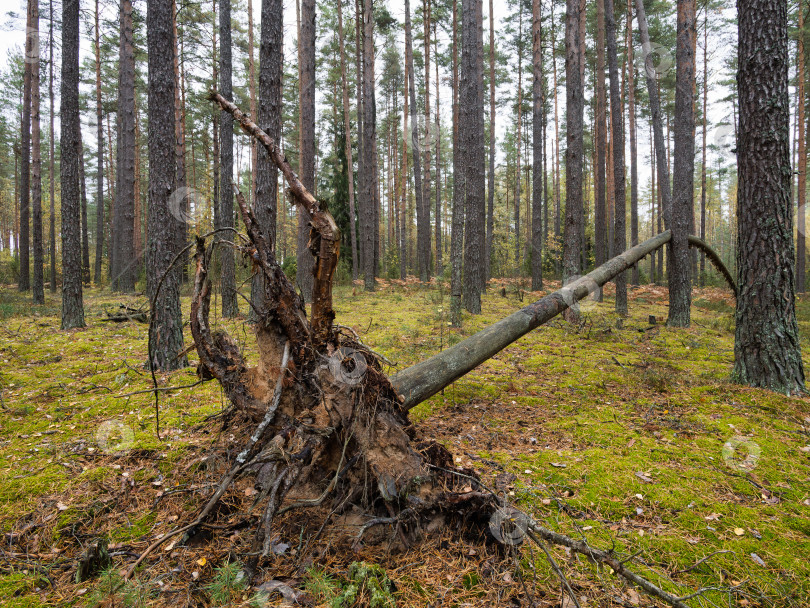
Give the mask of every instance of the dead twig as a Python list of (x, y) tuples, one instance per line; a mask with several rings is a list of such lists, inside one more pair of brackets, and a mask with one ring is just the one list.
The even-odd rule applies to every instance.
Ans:
[(704, 557), (698, 561), (693, 565), (687, 568), (679, 570), (677, 570), (672, 574), (680, 574), (689, 572), (693, 570), (716, 555), (721, 554), (730, 553), (734, 554), (735, 552), (731, 550), (718, 550)]
[[(151, 393), (159, 391), (160, 392), (166, 392), (183, 389), (192, 388), (214, 379), (212, 378), (208, 378), (199, 380), (191, 384), (185, 385), (153, 388), (136, 391), (120, 395), (115, 395), (114, 398), (124, 398), (140, 394)], [(100, 388), (107, 388), (105, 387), (97, 387)]]

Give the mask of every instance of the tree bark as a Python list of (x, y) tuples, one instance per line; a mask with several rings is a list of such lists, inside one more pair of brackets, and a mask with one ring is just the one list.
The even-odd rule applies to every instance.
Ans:
[[(175, 98), (174, 102), (175, 116), (175, 142), (176, 152), (175, 195), (188, 192), (185, 151), (185, 115), (184, 82), (185, 78), (182, 65), (182, 43), (178, 26), (178, 11), (177, 0), (173, 4), (173, 63), (175, 82)], [(181, 223), (181, 229), (175, 234), (177, 250), (186, 247), (188, 225), (191, 221), (191, 211), (192, 195), (180, 197), (180, 209), (184, 219)], [(188, 270), (187, 259), (179, 260), (181, 268), (181, 282), (188, 283)]]
[[(174, 188), (176, 176), (176, 145), (174, 108), (175, 98), (175, 79), (173, 71), (173, 50), (174, 44), (172, 0), (148, 0), (147, 10), (149, 157), (149, 202), (147, 256), (147, 294), (151, 303), (150, 346), (149, 367), (153, 370), (167, 371), (187, 366), (187, 360), (183, 353), (182, 321), (179, 296), (180, 270), (176, 267), (169, 269), (177, 253), (175, 235), (184, 228), (181, 222), (169, 210), (169, 197)], [(158, 292), (158, 284), (163, 277), (163, 281)]]
[[(627, 0), (627, 62), (628, 84), (628, 122), (630, 150), (631, 202), (631, 246), (638, 244), (639, 235), (638, 230), (638, 173), (635, 104), (635, 78), (634, 45), (632, 33), (633, 9), (632, 0)], [(639, 268), (637, 264), (633, 267), (630, 284), (639, 285)]]
[[(554, 106), (555, 140), (554, 152), (555, 162), (555, 195), (554, 224), (555, 244), (559, 248), (561, 235), (561, 179), (559, 145), (559, 124), (558, 91), (556, 54), (556, 23), (554, 15), (554, 4), (552, 1), (551, 6), (552, 38), (552, 60), (554, 95)], [(555, 268), (559, 277), (561, 269), (561, 257), (558, 253), (555, 257)]]
[[(424, 136), (420, 144), (420, 151), (423, 155), (423, 163), (424, 173), (423, 186), (424, 190), (423, 197), (423, 202), (427, 211), (426, 217), (430, 218), (431, 210), (431, 184), (432, 180), (431, 169), (431, 136), (430, 131), (432, 127), (430, 117), (430, 0), (422, 0), (423, 14), (423, 35), (424, 49), (423, 53), (424, 73)], [(427, 255), (428, 271), (427, 281), (431, 273), (430, 258), (430, 221), (428, 218), (428, 251)]]
[(542, 45), (541, 0), (533, 0), (532, 6), (533, 14), (532, 31), (533, 35), (533, 130), (532, 203), (531, 266), (531, 291), (537, 291), (543, 288), (543, 222), (544, 194), (543, 181), (545, 174), (543, 167), (544, 113)]
[(61, 158), (60, 169), (61, 191), (61, 222), (63, 265), (62, 310), (61, 329), (66, 330), (84, 326), (81, 266), (79, 158), (80, 150), (79, 79), (79, 0), (63, 0), (62, 11), (62, 56), (60, 110), (61, 133), (60, 142)]
[(464, 151), (464, 211), (465, 215), (464, 232), (463, 287), (462, 299), (464, 307), (470, 313), (481, 314), (481, 295), (484, 281), (485, 225), (485, 174), (483, 107), (483, 89), (481, 85), (483, 65), (479, 58), (482, 52), (482, 15), (481, 0), (462, 0), (462, 27), (463, 37), (461, 67), (460, 101), (462, 109), (460, 120), (459, 140)]
[(487, 176), (487, 207), (485, 253), (485, 272), (484, 279), (486, 283), (491, 277), (491, 264), (494, 229), (495, 164), (496, 146), (496, 136), (495, 127), (496, 123), (495, 112), (496, 105), (495, 90), (495, 52), (494, 13), (493, 0), (489, 0), (489, 12), (488, 16), (490, 29), (489, 34), (489, 115), (489, 166)]
[(523, 45), (522, 41), (523, 35), (523, 10), (522, 3), (518, 2), (518, 33), (517, 44), (518, 64), (517, 75), (518, 81), (516, 103), (517, 120), (516, 131), (516, 158), (515, 181), (515, 276), (519, 276), (521, 271), (520, 222), (521, 196), (521, 155), (522, 149), (521, 145), (522, 133), (522, 65)]
[(133, 39), (132, 0), (120, 0), (119, 84), (118, 89), (119, 138), (118, 155), (116, 164), (118, 173), (114, 219), (116, 235), (115, 243), (116, 257), (119, 261), (112, 283), (114, 290), (126, 293), (134, 291), (138, 268), (134, 242), (135, 210), (135, 69)]
[(606, 180), (606, 154), (607, 140), (606, 135), (607, 123), (605, 67), (605, 6), (603, 1), (597, 0), (597, 31), (596, 80), (596, 108), (594, 117), (595, 143), (595, 165), (594, 170), (595, 192), (596, 197), (594, 205), (594, 258), (597, 266), (602, 264), (609, 258)]
[(49, 0), (49, 129), (49, 192), (50, 214), (49, 226), (50, 260), (50, 292), (55, 294), (57, 281), (56, 258), (55, 201), (55, 128), (54, 124), (55, 112), (54, 108), (55, 104), (53, 81), (54, 83), (53, 70), (54, 60), (53, 56), (54, 42), (54, 17), (53, 0)]
[(29, 37), (36, 36), (31, 78), (31, 94), (32, 148), (31, 171), (32, 223), (33, 274), (32, 295), (34, 304), (44, 304), (43, 241), (42, 213), (41, 149), (40, 106), (40, 76), (39, 11), (38, 0), (28, 0), (32, 5), (32, 24), (29, 33)]
[[(248, 22), (248, 81), (250, 101), (250, 115), (252, 120), (258, 121), (256, 88), (255, 69), (255, 48), (254, 35), (253, 4), (252, 0), (247, 0)], [(251, 154), (251, 161), (250, 165), (251, 171), (251, 186), (249, 200), (249, 204), (255, 206), (257, 183), (257, 178), (256, 174), (258, 161), (258, 147), (255, 141), (251, 140), (250, 144)]]
[[(706, 226), (706, 199), (707, 177), (706, 157), (707, 147), (708, 80), (707, 46), (708, 42), (708, 10), (704, 10), (704, 21), (703, 72), (703, 97), (702, 112), (703, 116), (702, 133), (701, 189), (700, 230), (700, 238), (705, 240)], [(701, 252), (700, 256), (699, 275), (699, 284), (703, 287), (705, 280), (705, 255)]]
[(739, 229), (737, 248), (737, 266), (739, 293), (736, 314), (734, 375), (739, 382), (788, 394), (804, 393), (804, 374), (795, 309), (792, 209), (790, 197), (791, 177), (789, 144), (788, 47), (787, 4), (774, 0), (738, 0), (738, 64), (737, 81), (740, 115), (737, 155), (739, 172), (737, 217)]
[[(229, 228), (234, 226), (233, 189), (233, 117), (223, 110), (220, 115), (220, 182), (219, 189), (220, 223), (222, 228)], [(219, 85), (221, 93), (228, 101), (232, 101), (232, 54), (231, 31), (231, 0), (219, 0), (219, 36), (220, 40)], [(219, 250), (222, 267), (222, 317), (235, 317), (238, 313), (238, 305), (236, 289), (235, 268), (233, 250), (226, 246)]]
[(695, 61), (694, 52), (696, 0), (678, 0), (677, 9), (676, 89), (675, 98), (673, 194), (671, 216), (671, 226), (673, 237), (668, 260), (669, 305), (668, 325), (676, 327), (688, 327), (690, 323), (691, 285), (690, 277), (691, 263), (687, 240), (690, 222), (693, 212), (694, 184), (694, 116)]
[[(259, 89), (258, 124), (269, 136), (277, 140), (281, 137), (283, 58), (283, 0), (262, 0), (261, 13)], [(258, 227), (267, 238), (270, 251), (275, 256), (279, 255), (276, 240), (277, 209), (278, 203), (278, 169), (268, 156), (267, 151), (261, 146), (257, 146), (256, 191), (253, 210)], [(264, 295), (264, 275), (256, 272), (252, 280), (251, 296), (252, 310), (260, 308)]]
[(343, 123), (345, 139), (345, 152), (347, 160), (349, 209), (349, 223), (352, 260), (352, 281), (357, 280), (359, 275), (358, 268), (359, 261), (358, 255), (356, 224), (354, 180), (354, 167), (352, 141), (350, 125), (350, 116), (351, 108), (349, 100), (347, 77), (342, 10), (342, 1), (338, 1), (337, 5), (339, 44), (343, 109)]
[[(616, 28), (613, 0), (604, 0), (605, 21), (607, 42), (607, 50), (610, 78), (610, 95), (612, 131), (611, 136), (611, 145), (613, 165), (614, 217), (614, 252), (623, 252), (626, 248), (626, 232), (624, 144), (622, 102), (620, 91), (619, 73), (617, 53)], [(617, 275), (615, 281), (616, 288), (615, 305), (616, 312), (623, 316), (627, 316), (627, 297), (626, 274), (622, 272)]]
[[(299, 109), (301, 146), (299, 162), (300, 179), (309, 191), (315, 192), (315, 158), (316, 154), (315, 139), (315, 44), (316, 36), (315, 23), (316, 15), (315, 0), (301, 0), (301, 28), (299, 42), (299, 61), (301, 96)], [(309, 249), (310, 231), (310, 218), (299, 208), (297, 214), (297, 263), (296, 280), (306, 302), (311, 302), (313, 297), (313, 271), (314, 259)]]
[[(578, 301), (596, 292), (605, 284), (657, 249), (667, 244), (671, 239), (671, 231), (666, 231), (618, 255), (588, 274), (497, 322), (468, 338), (428, 359), (399, 372), (391, 377), (391, 382), (405, 408), (409, 409), (425, 400), (470, 371), (527, 333), (574, 306)], [(708, 252), (712, 262), (717, 264), (735, 294), (737, 289), (719, 256), (710, 247), (695, 237), (690, 237), (689, 243)]]
[[(373, 0), (363, 0), (363, 134), (364, 143), (362, 152), (364, 156), (363, 186), (364, 210), (362, 214), (364, 250), (364, 286), (366, 291), (374, 291), (376, 284), (376, 253), (378, 245), (375, 238), (376, 232), (375, 224), (377, 216), (376, 209), (377, 204), (376, 187), (377, 163), (375, 77), (374, 19)], [(427, 245), (429, 273), (429, 255), (430, 247), (428, 226), (428, 238)]]
[(464, 224), (464, 172), (462, 162), (460, 145), (460, 122), (458, 52), (459, 43), (458, 36), (458, 0), (453, 0), (452, 80), (453, 88), (453, 106), (452, 110), (453, 120), (453, 186), (451, 228), (451, 246), (450, 250), (451, 264), (450, 309), (451, 323), (456, 327), (461, 327), (463, 238)]
[[(636, 0), (636, 6), (644, 59), (644, 70), (646, 78), (649, 97), (655, 156), (655, 163), (657, 171), (658, 193), (660, 200), (658, 210), (659, 231), (661, 226), (662, 211), (664, 227), (669, 229), (672, 197), (669, 178), (669, 169), (666, 144), (664, 140), (657, 78), (661, 76), (657, 73), (653, 64), (652, 50), (643, 0)], [(662, 273), (662, 265), (661, 252), (659, 251), (659, 262), (658, 276)]]
[(430, 273), (430, 212), (429, 203), (424, 202), (424, 195), (422, 175), (422, 164), (419, 141), (418, 110), (416, 100), (415, 73), (414, 68), (412, 31), (409, 0), (405, 0), (405, 44), (407, 81), (409, 99), (412, 161), (413, 165), (417, 231), (417, 262), (420, 281), (428, 282)]
[(438, 42), (436, 28), (436, 21), (433, 20), (433, 34), (434, 54), (436, 58), (434, 62), (435, 70), (435, 96), (436, 100), (435, 117), (435, 137), (436, 179), (434, 237), (435, 243), (435, 264), (437, 280), (441, 281), (443, 277), (443, 249), (442, 226), (442, 169), (441, 165), (442, 159), (441, 149), (442, 145), (440, 115), (440, 95)]
[[(584, 102), (583, 84), (581, 78), (581, 65), (580, 17), (581, 5), (579, 0), (567, 0), (566, 23), (566, 136), (567, 140), (566, 157), (566, 204), (563, 243), (563, 283), (566, 284), (580, 273), (580, 255), (582, 244), (583, 206), (582, 176), (583, 170), (583, 124)], [(573, 323), (579, 320), (579, 307), (575, 306), (566, 311), (566, 320)]]
[(85, 161), (82, 137), (80, 131), (79, 142), (79, 164), (80, 186), (81, 197), (80, 214), (81, 238), (82, 270), (82, 281), (85, 286), (89, 286), (90, 279), (89, 270), (89, 249), (88, 226), (88, 209), (87, 192), (85, 174)]
[(31, 143), (31, 102), (33, 63), (39, 61), (38, 52), (38, 40), (32, 35), (34, 7), (32, 0), (29, 0), (27, 7), (25, 53), (24, 61), (23, 98), (20, 152), (21, 150), (19, 196), (19, 255), (20, 271), (18, 288), (22, 293), (31, 289), (30, 278), (30, 216), (31, 212), (30, 193), (31, 187), (30, 182), (31, 172), (30, 165)]
[(807, 158), (806, 142), (805, 103), (804, 11), (803, 1), (799, 0), (797, 9), (798, 17), (797, 48), (797, 85), (798, 161), (797, 226), (796, 233), (797, 237), (796, 258), (796, 293), (805, 293), (806, 241), (806, 215), (805, 211)]
[[(101, 88), (100, 28), (98, 0), (96, 1), (95, 16), (95, 38), (94, 42), (95, 68), (96, 132), (97, 156), (96, 211), (96, 242), (94, 280), (98, 286), (101, 281), (101, 271), (103, 255), (105, 230), (104, 204), (104, 172), (105, 168), (104, 155), (103, 110)], [(108, 247), (108, 269), (112, 274), (115, 264), (115, 253), (111, 238)]]

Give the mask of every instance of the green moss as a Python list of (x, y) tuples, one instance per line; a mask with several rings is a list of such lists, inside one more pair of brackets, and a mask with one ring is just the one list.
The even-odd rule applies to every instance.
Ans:
[[(540, 327), (410, 412), (428, 437), (451, 407), (458, 433), (440, 438), (453, 451), (491, 460), (518, 477), (512, 499), (551, 527), (627, 554), (639, 551), (646, 562), (685, 569), (713, 551), (731, 550), (676, 578), (679, 585), (655, 579), (673, 592), (747, 578), (750, 592), (799, 604), (808, 595), (810, 534), (807, 518), (807, 453), (799, 450), (810, 441), (800, 430), (810, 413), (810, 401), (742, 387), (730, 381), (733, 358), (733, 316), (726, 301), (709, 290), (695, 292), (691, 329), (649, 328), (648, 315), (666, 319), (666, 301), (652, 290), (630, 291), (630, 315), (618, 330), (611, 295), (587, 312), (587, 324), (580, 330), (556, 319)], [(161, 474), (166, 488), (179, 482), (179, 466), (200, 439), (189, 439), (189, 431), (224, 406), (216, 382), (160, 396), (162, 440), (154, 433), (154, 402), (152, 394), (122, 395), (151, 388), (151, 378), (144, 371), (146, 334), (144, 325), (100, 323), (105, 307), (112, 311), (123, 298), (96, 289), (85, 292), (88, 328), (72, 332), (59, 332), (58, 299), (47, 294), (47, 305), (32, 310), (27, 297), (7, 289), (0, 291), (0, 385), (7, 410), (0, 424), (0, 529), (7, 531), (20, 517), (62, 499), (69, 507), (52, 523), (55, 541), (95, 515), (87, 506), (116, 481), (131, 449), (155, 450), (151, 466), (131, 473), (142, 492)], [(341, 285), (335, 289), (336, 322), (353, 327), (369, 345), (403, 368), (424, 359), (523, 306), (511, 289), (505, 299), (493, 288), (484, 296), (482, 315), (465, 315), (462, 328), (447, 327), (448, 297), (436, 288), (408, 285), (366, 294)], [(12, 606), (40, 606), (34, 578), (16, 574), (0, 576), (0, 596)], [(110, 532), (111, 542), (128, 543), (148, 536), (157, 519), (147, 508), (117, 522)], [(737, 435), (757, 443), (761, 453), (752, 471), (740, 472), (723, 458), (723, 445)], [(133, 432), (133, 441), (121, 455), (105, 454), (98, 442), (99, 427), (107, 421), (123, 424)], [(215, 319), (217, 326), (240, 338), (249, 361), (256, 362), (253, 338), (236, 321)], [(158, 377), (162, 387), (196, 382), (193, 368)], [(384, 572), (373, 569), (341, 584), (340, 592), (373, 579), (384, 589)], [(542, 557), (535, 558), (539, 582), (556, 589), (555, 577)], [(800, 331), (810, 332), (810, 300), (796, 301)], [(594, 573), (585, 560), (573, 563), (560, 555), (560, 561), (590, 577)], [(582, 513), (580, 520), (564, 516), (553, 496)], [(406, 586), (432, 596), (427, 581), (410, 581)], [(810, 346), (803, 341), (803, 358), (810, 365)], [(766, 562), (764, 569), (749, 557), (753, 552)], [(145, 303), (135, 297), (123, 300), (135, 306)]]

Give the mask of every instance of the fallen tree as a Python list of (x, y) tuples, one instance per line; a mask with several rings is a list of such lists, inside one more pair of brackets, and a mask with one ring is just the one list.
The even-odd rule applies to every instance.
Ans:
[[(502, 513), (506, 503), (483, 485), (474, 470), (454, 468), (452, 455), (441, 445), (419, 437), (408, 421), (408, 409), (440, 390), (532, 329), (549, 320), (669, 241), (668, 231), (620, 254), (596, 270), (447, 350), (390, 378), (382, 372), (381, 358), (362, 343), (356, 334), (334, 324), (331, 284), (339, 253), (338, 231), (331, 216), (301, 184), (277, 144), (233, 104), (214, 92), (210, 97), (235, 117), (245, 131), (258, 140), (284, 175), (299, 212), (307, 214), (312, 228), (308, 245), (315, 258), (313, 301), (310, 320), (302, 300), (275, 260), (270, 245), (240, 192), (235, 193), (248, 238), (229, 244), (243, 253), (264, 276), (262, 298), (253, 307), (259, 362), (249, 367), (234, 340), (222, 331), (213, 331), (209, 321), (211, 286), (209, 267), (215, 244), (197, 237), (190, 327), (200, 359), (200, 375), (218, 379), (231, 403), (224, 422), (247, 428), (248, 439), (210, 499), (192, 522), (163, 537), (147, 549), (130, 569), (130, 575), (150, 551), (173, 535), (194, 536), (238, 476), (254, 475), (257, 496), (252, 508), (261, 507), (247, 566), (254, 573), (271, 550), (271, 526), (283, 512), (331, 505), (319, 530), (348, 504), (359, 503), (367, 516), (355, 540), (376, 526), (391, 525), (404, 546), (416, 542), (426, 524), (444, 517), (461, 517), (466, 526), (485, 528), (493, 514)], [(626, 568), (614, 555), (546, 529), (527, 517), (523, 535), (541, 545), (544, 541), (562, 545), (605, 564), (632, 583), (676, 607), (686, 604)], [(558, 576), (565, 577), (548, 554)], [(696, 239), (694, 245), (712, 251)], [(295, 487), (294, 499), (287, 494)]]
[[(590, 273), (571, 282), (563, 287), (430, 358), (398, 373), (391, 378), (392, 384), (407, 409), (414, 407), (496, 354), (527, 333), (552, 319), (580, 301), (594, 293), (611, 280), (671, 241), (671, 231), (668, 230), (616, 256)], [(736, 286), (730, 273), (717, 253), (698, 237), (689, 236), (690, 245), (705, 252), (710, 261), (716, 266), (736, 295)]]

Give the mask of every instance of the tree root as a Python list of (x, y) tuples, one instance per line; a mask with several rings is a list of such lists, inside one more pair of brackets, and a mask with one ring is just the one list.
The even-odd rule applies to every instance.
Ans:
[[(233, 339), (223, 332), (212, 330), (209, 321), (211, 283), (208, 272), (211, 252), (204, 238), (197, 237), (195, 259), (196, 268), (191, 309), (191, 330), (200, 359), (199, 375), (218, 379), (230, 401), (234, 415), (226, 418), (225, 424), (250, 424), (245, 445), (194, 522), (172, 532), (150, 545), (130, 570), (128, 577), (151, 551), (170, 536), (185, 533), (183, 541), (190, 539), (239, 476), (252, 476), (257, 496), (249, 512), (261, 508), (247, 561), (248, 573), (255, 573), (272, 550), (272, 528), (281, 514), (294, 510), (320, 508), (330, 496), (335, 503), (316, 535), (320, 536), (328, 520), (352, 498), (367, 519), (352, 542), (356, 547), (374, 526), (391, 525), (405, 547), (418, 541), (427, 525), (441, 517), (457, 518), (466, 529), (480, 531), (492, 526), (489, 518), (508, 507), (497, 494), (483, 485), (474, 470), (453, 468), (453, 456), (437, 442), (421, 441), (406, 414), (414, 396), (402, 397), (382, 370), (383, 359), (366, 347), (355, 333), (336, 331), (331, 299), (331, 278), (337, 263), (339, 238), (333, 219), (299, 181), (275, 143), (232, 104), (215, 93), (210, 96), (235, 117), (245, 130), (260, 142), (288, 180), (297, 207), (311, 219), (310, 249), (315, 256), (315, 299), (309, 320), (304, 304), (274, 258), (273, 249), (239, 192), (236, 197), (250, 243), (239, 249), (263, 276), (263, 291), (256, 307), (255, 327), (259, 358), (256, 367), (249, 366)], [(544, 543), (560, 545), (606, 565), (629, 582), (677, 608), (684, 608), (684, 599), (673, 596), (627, 568), (611, 553), (544, 528), (523, 512), (524, 537), (538, 544), (550, 559), (552, 567), (573, 600), (573, 592)], [(588, 285), (581, 281), (567, 289), (578, 299), (587, 295)], [(631, 266), (630, 257), (624, 255), (614, 260), (611, 271)], [(559, 295), (549, 305), (559, 312), (569, 305)], [(658, 236), (653, 245), (667, 243), (669, 234)]]

